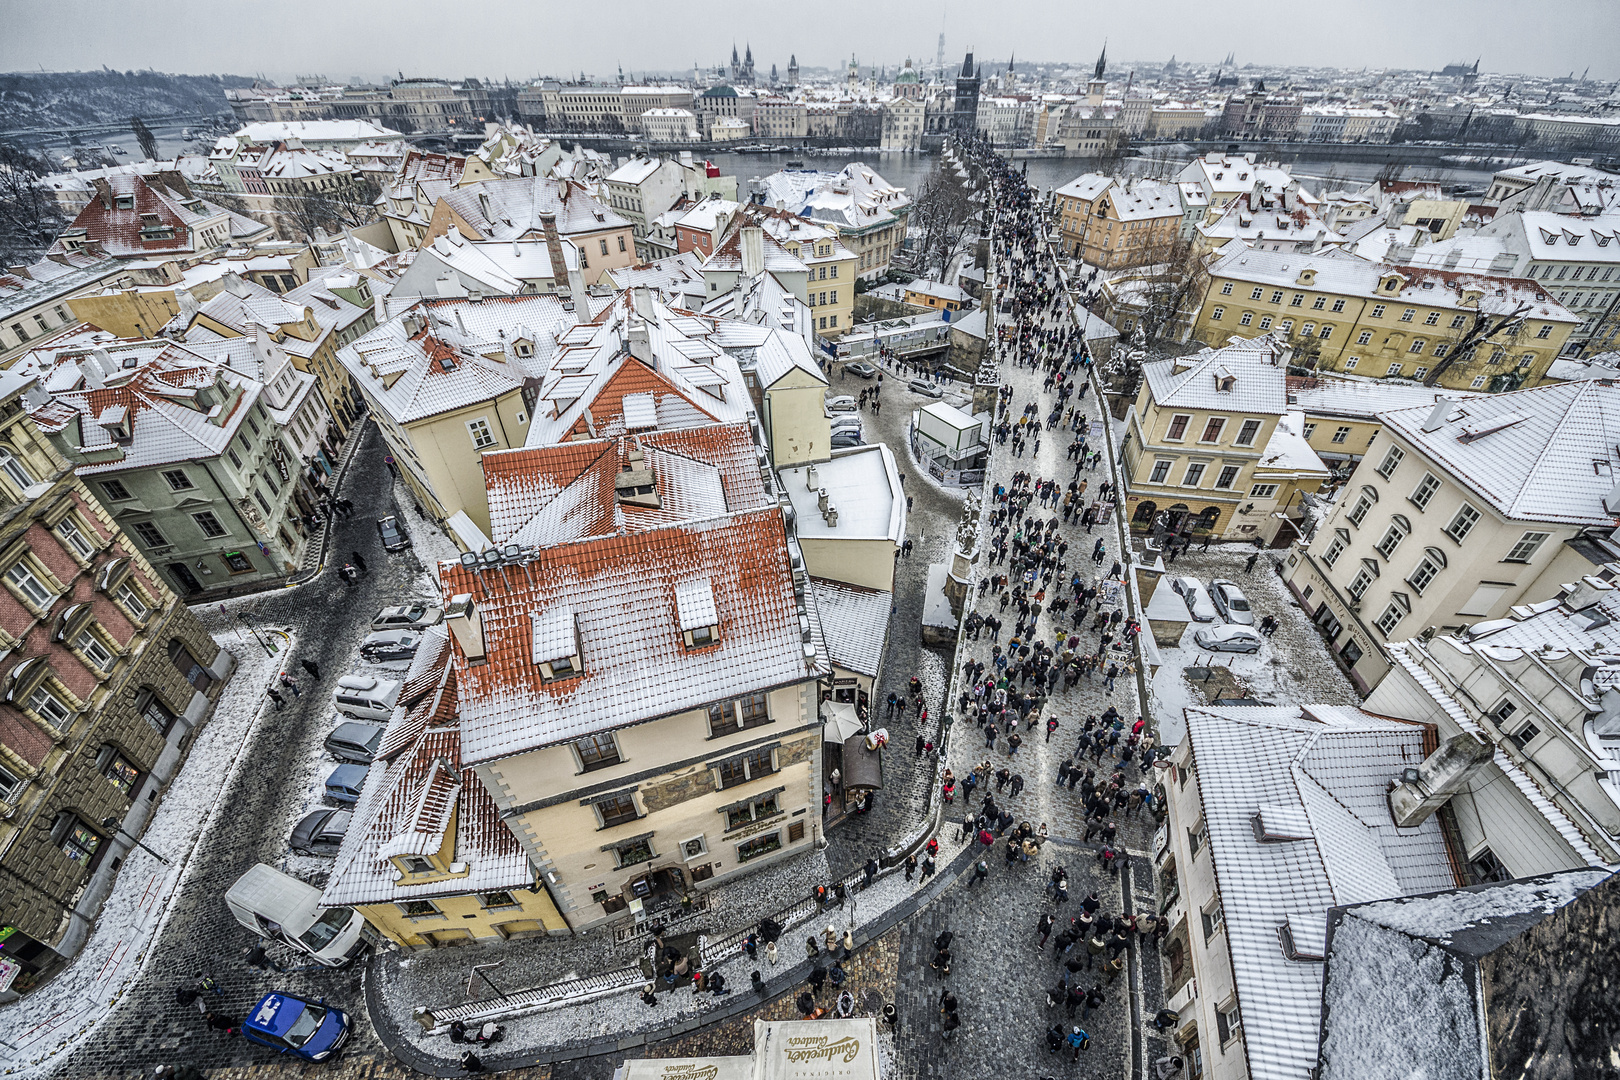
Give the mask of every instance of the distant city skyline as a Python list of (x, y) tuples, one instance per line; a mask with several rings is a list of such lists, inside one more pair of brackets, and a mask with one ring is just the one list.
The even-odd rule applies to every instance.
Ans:
[(942, 28), (949, 62), (971, 48), (986, 60), (1026, 54), (1036, 63), (1087, 63), (1107, 39), (1111, 57), (1212, 63), (1232, 52), (1240, 65), (1432, 70), (1480, 56), (1482, 70), (1547, 78), (1582, 74), (1601, 82), (1620, 78), (1620, 5), (1607, 0), (1547, 0), (1532, 10), (1509, 0), (1433, 0), (1419, 11), (1400, 0), (1365, 0), (1351, 9), (1333, 5), (1292, 6), (1241, 0), (1216, 8), (1189, 0), (1160, 0), (1150, 21), (1131, 9), (1076, 12), (1050, 1), (1008, 0), (978, 7), (824, 1), (814, 21), (800, 20), (801, 9), (767, 1), (749, 6), (747, 19), (719, 24), (685, 18), (653, 0), (620, 0), (598, 5), (519, 4), (504, 0), (395, 0), (347, 5), (295, 0), (225, 8), (198, 0), (150, 0), (137, 11), (113, 0), (82, 0), (74, 4), (0, 0), (0, 70), (151, 69), (180, 73), (256, 75), (282, 80), (316, 72), (339, 82), (400, 72), (449, 78), (472, 76), (519, 80), (582, 72), (608, 79), (624, 72), (711, 70), (730, 55), (733, 34), (739, 50), (749, 44), (762, 74), (796, 54), (801, 67), (839, 67), (853, 54), (863, 64), (899, 65), (908, 53), (921, 68), (933, 67)]

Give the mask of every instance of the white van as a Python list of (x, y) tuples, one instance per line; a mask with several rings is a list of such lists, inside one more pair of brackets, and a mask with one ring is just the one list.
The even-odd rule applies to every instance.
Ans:
[(378, 679), (363, 675), (349, 675), (340, 679), (338, 687), (334, 692), (334, 703), (340, 712), (355, 719), (387, 720), (391, 717), (402, 687), (399, 681)]
[(256, 934), (278, 940), (327, 967), (342, 967), (380, 939), (361, 914), (349, 907), (322, 908), (319, 904), (321, 890), (261, 862), (250, 869), (228, 891), (224, 900), (239, 923)]

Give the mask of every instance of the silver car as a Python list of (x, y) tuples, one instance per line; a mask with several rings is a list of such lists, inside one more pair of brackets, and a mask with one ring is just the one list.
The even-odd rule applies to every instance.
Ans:
[(1252, 626), (1256, 622), (1247, 597), (1236, 583), (1225, 579), (1216, 579), (1211, 582), (1210, 595), (1215, 607), (1223, 618), (1229, 623)]
[(1216, 610), (1198, 579), (1189, 576), (1171, 577), (1171, 586), (1183, 599), (1193, 620), (1200, 622), (1212, 622), (1216, 617)]
[(1259, 650), (1261, 643), (1259, 634), (1246, 627), (1230, 625), (1223, 625), (1206, 628), (1201, 628), (1194, 632), (1194, 640), (1198, 648), (1209, 652), (1254, 653)]

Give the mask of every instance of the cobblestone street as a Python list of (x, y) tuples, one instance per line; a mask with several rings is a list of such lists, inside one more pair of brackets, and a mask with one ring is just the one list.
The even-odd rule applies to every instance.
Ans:
[[(362, 552), (371, 573), (350, 587), (332, 570), (303, 587), (261, 594), (227, 605), (232, 612), (250, 610), (254, 622), (270, 626), (299, 625), (304, 645), (280, 663), (295, 671), (299, 655), (318, 661), (322, 679), (301, 678), (301, 694), (282, 711), (267, 714), (274, 734), (251, 743), (238, 785), (222, 794), (222, 814), (191, 860), (173, 911), (155, 942), (143, 977), (85, 1043), (53, 1066), (58, 1077), (150, 1075), (156, 1065), (190, 1063), (209, 1071), (243, 1067), (242, 1077), (303, 1075), (274, 1061), (268, 1050), (206, 1028), (196, 1008), (177, 1005), (173, 990), (193, 983), (201, 970), (219, 981), (224, 995), (209, 1005), (236, 1021), (272, 988), (325, 999), (356, 1016), (346, 1068), (359, 1070), (371, 1058), (377, 1071), (346, 1075), (404, 1076), (377, 1041), (365, 1016), (359, 965), (338, 971), (297, 969), (284, 974), (262, 972), (246, 966), (244, 952), (255, 939), (233, 919), (222, 898), (233, 882), (256, 861), (297, 870), (287, 859), (287, 824), (318, 799), (316, 774), (324, 777), (321, 743), (331, 727), (330, 695), (337, 679), (349, 671), (356, 646), (376, 609), (420, 594), (423, 568), (412, 552), (386, 555), (381, 548), (374, 519), (394, 511), (377, 434), (368, 423), (354, 436), (367, 441), (358, 450), (342, 493), (356, 503), (353, 516), (335, 523), (332, 543), (335, 553)], [(217, 607), (198, 611), (215, 633), (230, 629)], [(224, 696), (261, 695), (264, 687), (231, 682)], [(285, 967), (299, 962), (284, 950), (272, 954)]]

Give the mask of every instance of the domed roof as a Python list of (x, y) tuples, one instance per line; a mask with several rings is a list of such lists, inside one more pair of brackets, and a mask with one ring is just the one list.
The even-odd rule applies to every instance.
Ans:
[(910, 58), (908, 58), (904, 68), (896, 77), (895, 82), (898, 84), (914, 84), (920, 81), (918, 73), (913, 69)]

